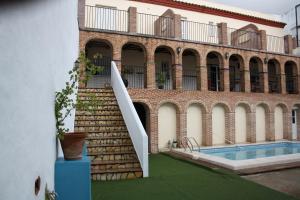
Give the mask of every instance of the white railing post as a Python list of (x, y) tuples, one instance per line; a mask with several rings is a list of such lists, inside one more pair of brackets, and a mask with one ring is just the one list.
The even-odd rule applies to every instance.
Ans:
[(114, 62), (112, 62), (111, 67), (111, 84), (123, 117), (134, 147), (141, 165), (143, 172), (143, 177), (149, 177), (148, 156), (148, 137), (138, 116), (131, 99), (123, 82), (119, 72)]

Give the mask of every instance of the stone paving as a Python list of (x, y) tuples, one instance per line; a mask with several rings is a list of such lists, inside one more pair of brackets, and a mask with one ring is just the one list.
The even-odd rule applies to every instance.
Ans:
[(250, 180), (278, 191), (286, 193), (290, 195), (299, 199), (300, 199), (300, 168), (297, 168), (293, 169), (289, 169), (278, 171), (263, 173), (253, 175), (243, 176), (243, 178)]

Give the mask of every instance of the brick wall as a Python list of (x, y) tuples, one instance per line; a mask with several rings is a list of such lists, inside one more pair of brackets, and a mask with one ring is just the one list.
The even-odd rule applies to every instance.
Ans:
[[(212, 116), (211, 114), (213, 105), (221, 103), (226, 109), (226, 138), (234, 142), (235, 136), (234, 113), (236, 105), (241, 104), (246, 105), (247, 115), (247, 142), (256, 142), (255, 127), (255, 107), (260, 104), (264, 105), (266, 112), (266, 139), (271, 141), (275, 139), (274, 126), (274, 110), (277, 105), (280, 105), (284, 111), (284, 138), (289, 139), (291, 138), (290, 118), (292, 109), (295, 104), (300, 104), (300, 94), (293, 95), (285, 93), (283, 89), (281, 94), (268, 94), (268, 80), (267, 65), (264, 61), (266, 57), (266, 51), (255, 51), (226, 47), (226, 46), (202, 44), (177, 40), (138, 36), (133, 34), (130, 35), (99, 32), (80, 31), (80, 50), (85, 50), (86, 43), (91, 40), (98, 40), (110, 43), (112, 50), (113, 59), (121, 70), (121, 52), (122, 46), (128, 43), (138, 44), (144, 47), (147, 60), (145, 64), (146, 70), (146, 89), (129, 89), (130, 95), (134, 102), (138, 102), (143, 103), (149, 109), (148, 120), (149, 122), (148, 131), (151, 147), (151, 152), (158, 152), (158, 110), (161, 105), (166, 102), (173, 103), (177, 108), (177, 139), (186, 135), (186, 110), (191, 103), (197, 103), (203, 107), (203, 145), (212, 145)], [(172, 51), (175, 57), (173, 60), (173, 68), (175, 76), (175, 90), (162, 90), (156, 89), (155, 80), (155, 57), (154, 55), (155, 49), (160, 46), (165, 46)], [(191, 91), (186, 91), (182, 89), (182, 52), (186, 49), (191, 49), (199, 55), (197, 61), (197, 66), (200, 79), (198, 89), (201, 90)], [(211, 52), (216, 52), (220, 57), (222, 65), (221, 68), (225, 68), (223, 79), (225, 91), (221, 92), (207, 91), (207, 78), (206, 55)], [(245, 92), (229, 92), (229, 81), (228, 58), (234, 54), (238, 55), (242, 59), (245, 66), (244, 72), (245, 82)], [(263, 77), (264, 93), (251, 93), (250, 89), (249, 62), (252, 57), (257, 57), (263, 65)], [(281, 73), (284, 74), (284, 64), (288, 61), (293, 61), (298, 67), (298, 74), (300, 74), (299, 69), (300, 58), (294, 56), (268, 53), (267, 58), (277, 60), (280, 66)], [(177, 52), (178, 47), (182, 48), (181, 52)], [(300, 117), (298, 117), (298, 126), (300, 123)], [(229, 55), (226, 59), (225, 53)], [(300, 127), (297, 131), (300, 132)], [(298, 140), (300, 137), (298, 133)]]

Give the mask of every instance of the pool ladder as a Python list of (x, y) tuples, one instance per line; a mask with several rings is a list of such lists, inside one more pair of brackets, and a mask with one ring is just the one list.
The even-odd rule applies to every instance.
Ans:
[(198, 149), (197, 149), (200, 153), (200, 146), (197, 141), (196, 141), (194, 137), (189, 137), (185, 136), (183, 137), (182, 137), (181, 141), (182, 147), (183, 145), (185, 152), (187, 148), (192, 152), (196, 150), (194, 147), (193, 143), (192, 143), (193, 141)]

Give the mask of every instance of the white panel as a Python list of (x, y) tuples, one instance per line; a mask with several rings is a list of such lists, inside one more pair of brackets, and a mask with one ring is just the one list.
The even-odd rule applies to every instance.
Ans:
[(190, 105), (187, 110), (187, 136), (190, 137), (194, 137), (195, 139), (198, 143), (200, 146), (202, 143), (202, 113), (201, 108), (199, 105), (193, 104), (194, 105)]
[(171, 141), (176, 140), (176, 109), (173, 104), (168, 103), (163, 105), (159, 108), (158, 117), (158, 148), (160, 149), (168, 147), (168, 141)]
[(275, 128), (275, 140), (279, 140), (283, 139), (283, 109), (279, 106), (278, 105), (275, 109), (274, 114), (275, 118), (274, 122)]
[(256, 141), (259, 142), (266, 141), (266, 115), (264, 107), (260, 106), (257, 106), (256, 109)]
[(224, 144), (225, 144), (225, 109), (221, 106), (215, 106), (212, 111), (212, 133), (213, 145)]
[(295, 140), (297, 139), (297, 112), (298, 112), (300, 111), (293, 110), (292, 115), (292, 139)]
[(235, 110), (235, 139), (236, 143), (245, 143), (247, 140), (247, 116), (246, 109), (242, 106), (237, 106)]

